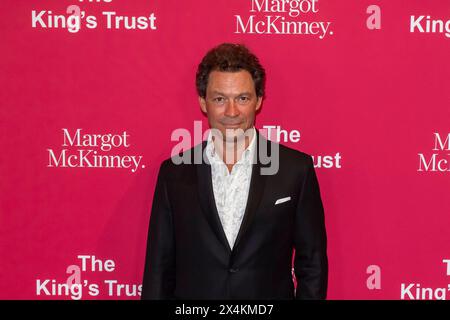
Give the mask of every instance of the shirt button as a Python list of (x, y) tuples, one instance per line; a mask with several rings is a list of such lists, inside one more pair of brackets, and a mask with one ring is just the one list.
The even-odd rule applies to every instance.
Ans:
[(240, 270), (237, 268), (230, 268), (229, 271), (231, 273), (236, 273)]

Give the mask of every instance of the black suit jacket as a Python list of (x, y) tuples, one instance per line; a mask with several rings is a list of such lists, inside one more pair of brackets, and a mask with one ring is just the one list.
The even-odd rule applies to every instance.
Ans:
[[(273, 175), (261, 175), (260, 169), (264, 167), (259, 156), (252, 170), (248, 201), (241, 226), (233, 250), (229, 246), (217, 212), (212, 185), (210, 164), (205, 163), (175, 165), (169, 158), (161, 164), (154, 196), (150, 221), (141, 299), (326, 299), (328, 271), (324, 214), (319, 188), (311, 156), (279, 144), (279, 171)], [(291, 197), (290, 201), (275, 205), (276, 199)], [(292, 274), (292, 258), (297, 285), (295, 293)], [(268, 141), (257, 132), (257, 155), (260, 141)], [(195, 147), (204, 150), (206, 145), (205, 141)], [(187, 151), (193, 155), (194, 148)]]

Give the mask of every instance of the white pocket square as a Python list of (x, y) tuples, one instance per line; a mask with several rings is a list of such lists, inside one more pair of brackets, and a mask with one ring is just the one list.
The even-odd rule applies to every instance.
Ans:
[(291, 197), (284, 197), (286, 198), (281, 198), (277, 200), (276, 199), (275, 205), (277, 205), (288, 201), (291, 200)]

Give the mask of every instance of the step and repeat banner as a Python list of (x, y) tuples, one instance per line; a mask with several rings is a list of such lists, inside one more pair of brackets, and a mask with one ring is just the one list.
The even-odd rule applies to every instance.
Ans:
[(208, 50), (223, 42), (246, 44), (259, 58), (267, 73), (266, 97), (255, 124), (268, 138), (313, 156), (324, 205), (328, 238), (329, 276), (328, 299), (450, 299), (450, 59), (450, 0), (136, 0), (42, 0), (0, 1), (0, 151), (0, 299), (140, 299), (150, 210), (159, 166), (179, 142), (172, 134), (178, 128), (190, 133), (192, 147), (200, 141), (209, 124), (199, 107), (194, 78), (198, 63)]

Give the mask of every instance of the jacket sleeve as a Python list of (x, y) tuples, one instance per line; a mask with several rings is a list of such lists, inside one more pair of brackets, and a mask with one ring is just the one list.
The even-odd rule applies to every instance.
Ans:
[(327, 291), (328, 277), (327, 241), (325, 225), (324, 212), (319, 186), (312, 159), (313, 158), (309, 157), (307, 171), (301, 187), (296, 213), (295, 226), (295, 234), (294, 243), (295, 247), (294, 270), (297, 282), (296, 294), (295, 295), (296, 299), (325, 299)]
[(175, 245), (173, 225), (173, 219), (168, 196), (166, 178), (167, 160), (161, 164), (158, 176), (152, 205), (150, 221), (148, 231), (148, 235), (146, 255), (143, 278), (141, 299), (148, 300), (173, 299), (175, 284)]

